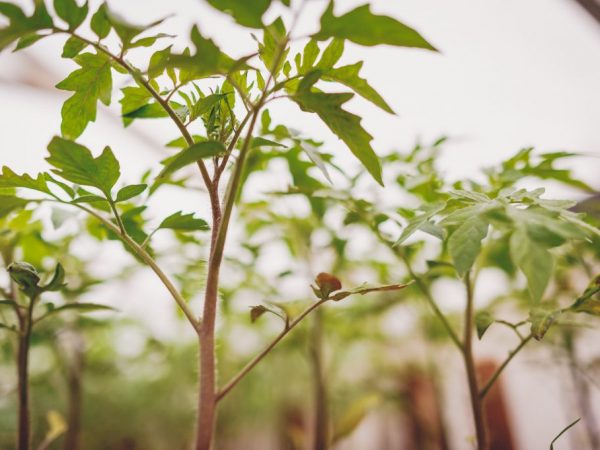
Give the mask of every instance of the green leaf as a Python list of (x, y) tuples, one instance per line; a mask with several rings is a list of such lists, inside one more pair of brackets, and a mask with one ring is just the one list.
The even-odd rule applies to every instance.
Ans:
[(524, 274), (527, 280), (530, 294), (533, 300), (537, 302), (541, 299), (548, 284), (553, 271), (553, 259), (552, 254), (548, 251), (544, 245), (530, 238), (527, 233), (523, 228), (518, 228), (512, 235), (510, 239), (510, 250), (511, 256), (514, 262)]
[(221, 51), (212, 40), (203, 37), (195, 25), (191, 32), (191, 39), (195, 46), (197, 52), (193, 55), (185, 54), (172, 54), (169, 58), (168, 66), (179, 68), (185, 71), (185, 77), (180, 73), (181, 81), (189, 81), (211, 75), (220, 74), (226, 74), (234, 69), (242, 70), (248, 67), (243, 61), (236, 61)]
[(494, 323), (494, 319), (490, 313), (486, 311), (481, 311), (476, 314), (474, 319), (475, 325), (477, 331), (478, 339), (482, 339), (483, 336), (489, 327)]
[(101, 155), (96, 158), (92, 155), (91, 151), (85, 147), (72, 141), (58, 137), (54, 137), (48, 146), (50, 155), (46, 160), (54, 167), (53, 172), (65, 179), (71, 182), (85, 186), (91, 186), (99, 189), (107, 198), (111, 198), (111, 190), (119, 178), (120, 174), (120, 166), (112, 151), (109, 147), (105, 147)]
[(62, 56), (64, 58), (73, 58), (79, 54), (87, 45), (85, 42), (73, 36), (65, 42), (63, 49)]
[(81, 135), (89, 122), (94, 122), (96, 118), (97, 102), (100, 101), (108, 106), (111, 101), (112, 83), (110, 59), (104, 54), (83, 53), (73, 59), (82, 67), (70, 74), (67, 78), (56, 85), (59, 89), (76, 92), (64, 103), (61, 113), (62, 119), (61, 129), (63, 136), (73, 139)]
[(312, 70), (319, 55), (320, 49), (318, 43), (315, 39), (310, 39), (303, 51), (301, 68), (300, 66), (299, 71), (301, 73), (307, 73)]
[(590, 283), (586, 289), (568, 309), (574, 312), (580, 312), (598, 316), (600, 316), (600, 296), (598, 295), (600, 292), (600, 275), (597, 275)]
[[(287, 32), (285, 26), (280, 16), (264, 29), (263, 43), (259, 45), (260, 57), (266, 67), (274, 76), (278, 75), (286, 59), (289, 49), (286, 49), (279, 59), (279, 63), (275, 66), (276, 61), (277, 63), (279, 49), (287, 36)], [(257, 76), (259, 76), (261, 72), (257, 72)], [(259, 89), (263, 89), (264, 88), (259, 85)]]
[(44, 2), (36, 1), (33, 15), (28, 18), (25, 14), (17, 5), (7, 2), (0, 2), (0, 14), (8, 19), (8, 25), (0, 29), (0, 51), (12, 43), (37, 31), (49, 29), (53, 28), (53, 22), (45, 6)]
[(111, 25), (108, 19), (107, 11), (108, 11), (106, 3), (103, 3), (93, 15), (91, 19), (90, 26), (93, 32), (97, 35), (100, 40), (105, 38), (109, 33), (111, 29)]
[(375, 286), (371, 286), (367, 284), (364, 284), (356, 288), (352, 289), (348, 291), (340, 291), (328, 298), (335, 301), (339, 301), (351, 295), (359, 294), (363, 295), (374, 292), (384, 292), (395, 291), (403, 289), (409, 286), (412, 282), (404, 284), (398, 284)]
[(148, 76), (151, 78), (155, 78), (162, 74), (167, 66), (171, 53), (171, 46), (164, 49), (156, 51), (151, 57), (149, 62), (148, 71)]
[(9, 168), (4, 166), (0, 175), (0, 188), (27, 188), (48, 194), (52, 193), (48, 187), (44, 174), (38, 174), (36, 178), (32, 178), (29, 174), (18, 175)]
[(359, 7), (337, 18), (333, 12), (334, 2), (330, 1), (328, 7), (321, 18), (321, 29), (314, 37), (321, 40), (333, 37), (345, 39), (364, 46), (373, 46), (381, 44), (385, 44), (397, 46), (421, 48), (435, 51), (436, 49), (423, 38), (418, 32), (404, 24), (390, 17), (372, 14), (368, 4)]
[(367, 100), (389, 113), (394, 114), (394, 112), (378, 92), (373, 89), (367, 82), (367, 81), (359, 76), (359, 73), (364, 62), (357, 62), (357, 63), (338, 68), (330, 69), (323, 73), (322, 79), (326, 81), (331, 81), (340, 83), (348, 87)]
[(558, 310), (549, 309), (545, 307), (538, 307), (530, 311), (529, 321), (531, 322), (531, 333), (534, 338), (539, 341), (543, 338), (549, 329), (554, 323), (562, 311)]
[(137, 184), (126, 186), (120, 189), (117, 193), (116, 197), (115, 202), (120, 202), (128, 200), (137, 196), (144, 192), (147, 187), (147, 184)]
[(342, 39), (334, 38), (326, 48), (323, 52), (321, 58), (317, 64), (316, 68), (326, 71), (333, 68), (334, 65), (338, 62), (342, 55), (344, 50), (344, 40)]
[(74, 311), (82, 313), (86, 313), (100, 311), (118, 311), (114, 308), (106, 305), (97, 304), (93, 303), (71, 303), (55, 308), (53, 308), (36, 320), (38, 322), (50, 316), (62, 313), (66, 311)]
[(230, 15), (241, 25), (252, 28), (263, 28), (262, 17), (271, 4), (271, 0), (254, 0), (250, 1), (246, 0), (208, 0), (208, 3), (217, 9)]
[(81, 25), (81, 24), (85, 19), (88, 13), (88, 5), (87, 0), (80, 8), (75, 0), (54, 0), (54, 8), (58, 16), (66, 22), (69, 26), (69, 30), (74, 30)]
[(223, 144), (217, 141), (207, 141), (203, 142), (200, 142), (193, 145), (173, 156), (162, 161), (162, 164), (165, 166), (158, 176), (158, 178), (162, 178), (185, 166), (196, 162), (202, 159), (213, 157), (225, 152), (225, 148)]
[(123, 48), (126, 49), (137, 46), (133, 39), (145, 31), (162, 23), (166, 19), (160, 19), (147, 25), (135, 25), (130, 23), (124, 18), (106, 8), (105, 11), (105, 16), (112, 27), (119, 37), (123, 45)]
[(466, 272), (470, 270), (480, 252), (482, 240), (487, 236), (489, 224), (480, 216), (473, 216), (456, 229), (450, 236), (448, 243), (448, 247), (458, 274), (462, 277)]
[(300, 107), (303, 111), (316, 113), (329, 128), (336, 135), (344, 142), (372, 176), (379, 184), (383, 185), (380, 161), (371, 146), (372, 136), (361, 127), (361, 117), (343, 110), (341, 106), (351, 99), (354, 95), (349, 93), (333, 94), (312, 91), (311, 88), (320, 76), (321, 72), (317, 71), (311, 73), (302, 80), (295, 95), (291, 97)]
[(424, 228), (425, 224), (430, 223), (430, 219), (445, 208), (446, 203), (442, 202), (443, 203), (436, 203), (423, 207), (423, 213), (418, 215), (411, 219), (403, 230), (400, 236), (394, 244), (394, 246), (400, 245), (413, 234), (417, 231)]
[(21, 208), (25, 206), (28, 202), (27, 200), (23, 199), (10, 195), (0, 195), (0, 218), (4, 217), (13, 211)]
[(16, 48), (15, 46), (14, 52), (27, 48), (34, 44), (43, 38), (48, 36), (48, 34), (42, 34), (32, 33), (21, 37), (17, 43)]
[(106, 203), (109, 201), (105, 198), (97, 195), (85, 195), (78, 197), (71, 201), (70, 203), (74, 204), (85, 203), (92, 203), (101, 202)]
[(266, 147), (275, 147), (286, 148), (286, 146), (280, 143), (261, 137), (253, 137), (251, 143), (251, 147), (253, 148)]
[(211, 94), (207, 96), (200, 99), (195, 103), (193, 105), (190, 112), (190, 120), (194, 120), (209, 111), (224, 98), (228, 95), (226, 94)]
[(63, 266), (59, 263), (56, 267), (53, 277), (50, 282), (40, 288), (44, 291), (57, 291), (63, 288), (66, 284), (64, 283), (65, 273)]
[(187, 214), (183, 214), (180, 210), (162, 221), (158, 228), (159, 229), (170, 229), (180, 231), (205, 231), (210, 229), (209, 225), (202, 219), (194, 217), (193, 213)]

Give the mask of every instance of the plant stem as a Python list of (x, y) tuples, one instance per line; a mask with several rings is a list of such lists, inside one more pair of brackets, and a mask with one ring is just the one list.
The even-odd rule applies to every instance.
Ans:
[(235, 165), (224, 200), (224, 205), (219, 220), (218, 226), (213, 228), (213, 236), (210, 254), (201, 330), (199, 337), (200, 341), (200, 389), (199, 396), (196, 450), (210, 450), (214, 428), (217, 398), (216, 385), (215, 330), (220, 267), (222, 262), (226, 238), (234, 203), (239, 189), (246, 157), (249, 151), (252, 134), (260, 108), (260, 102), (252, 116), (246, 138)]
[(479, 393), (479, 397), (483, 400), (498, 378), (514, 357), (533, 337), (530, 333), (529, 335), (522, 339), (518, 346), (510, 352), (508, 356), (489, 379)]
[(28, 373), (30, 344), (32, 327), (33, 323), (32, 319), (36, 296), (34, 296), (28, 300), (30, 301), (26, 315), (19, 314), (20, 331), (18, 344), (17, 361), (18, 389), (18, 417), (17, 450), (30, 450), (31, 446), (31, 439), (29, 399), (29, 382)]
[(328, 447), (328, 429), (327, 392), (323, 364), (323, 327), (322, 323), (323, 319), (323, 311), (319, 310), (314, 314), (310, 340), (310, 350), (311, 364), (313, 372), (314, 404), (314, 411), (313, 450), (326, 450)]
[(61, 203), (74, 206), (86, 212), (101, 222), (105, 226), (114, 233), (141, 259), (152, 269), (169, 292), (189, 322), (197, 333), (200, 334), (201, 322), (196, 319), (195, 315), (188, 306), (186, 301), (166, 274), (165, 274), (152, 257), (143, 247), (132, 239), (129, 235), (121, 233), (120, 229), (109, 220), (86, 206), (79, 204), (72, 204), (68, 202), (60, 200), (55, 200)]
[(474, 326), (474, 309), (473, 286), (472, 287), (470, 272), (467, 272), (464, 280), (467, 296), (466, 303), (464, 333), (463, 348), (463, 357), (467, 374), (468, 383), (477, 442), (477, 450), (488, 450), (489, 447), (486, 430), (482, 404), (482, 399), (479, 394), (478, 382), (472, 349), (472, 334)]
[(275, 346), (308, 315), (323, 304), (329, 300), (320, 300), (310, 306), (305, 310), (295, 319), (288, 324), (286, 326), (272, 342), (268, 345), (257, 355), (243, 367), (241, 371), (235, 376), (221, 389), (217, 395), (217, 401), (221, 400), (247, 375)]
[(389, 247), (394, 254), (402, 260), (409, 274), (421, 291), (429, 305), (438, 319), (439, 319), (455, 346), (462, 352), (464, 352), (463, 344), (461, 342), (457, 334), (443, 313), (439, 308), (429, 288), (426, 283), (413, 269), (411, 263), (404, 253), (401, 248), (392, 246), (393, 245), (381, 232), (377, 227), (371, 227), (372, 231), (376, 234), (377, 238), (384, 244)]

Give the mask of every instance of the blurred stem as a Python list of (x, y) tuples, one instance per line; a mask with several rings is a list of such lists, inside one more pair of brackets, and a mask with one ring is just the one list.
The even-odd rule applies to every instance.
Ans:
[(529, 335), (521, 339), (521, 341), (517, 347), (509, 353), (508, 357), (504, 361), (496, 370), (486, 383), (484, 387), (479, 391), (479, 397), (483, 400), (498, 378), (511, 361), (521, 350), (534, 336), (530, 333)]
[(31, 425), (29, 403), (29, 379), (28, 375), (29, 355), (33, 322), (33, 310), (38, 296), (34, 295), (29, 300), (26, 314), (19, 312), (19, 336), (17, 358), (18, 396), (18, 415), (17, 450), (30, 450), (31, 446)]
[(474, 307), (473, 288), (471, 280), (471, 274), (470, 271), (465, 274), (464, 282), (466, 289), (466, 305), (464, 323), (463, 357), (467, 374), (467, 379), (468, 383), (477, 442), (477, 450), (488, 450), (489, 448), (484, 420), (482, 401), (479, 392), (476, 369), (472, 349), (472, 337), (474, 325)]
[(327, 389), (323, 365), (323, 311), (319, 310), (314, 313), (310, 339), (310, 358), (313, 375), (312, 379), (314, 391), (314, 413), (313, 450), (326, 450), (328, 447), (328, 432)]
[(455, 346), (463, 353), (464, 351), (463, 345), (460, 340), (457, 334), (443, 313), (439, 308), (426, 282), (413, 270), (411, 262), (400, 247), (396, 246), (386, 238), (376, 226), (372, 226), (371, 228), (379, 240), (389, 248), (404, 264), (409, 274), (423, 294), (427, 302), (432, 309), (437, 318), (439, 319)]
[(307, 316), (313, 311), (329, 300), (320, 300), (307, 308), (295, 319), (285, 326), (285, 327), (274, 340), (249, 362), (245, 365), (239, 373), (235, 376), (221, 389), (217, 395), (217, 401), (221, 400), (272, 350), (279, 342)]
[(589, 391), (589, 387), (588, 383), (579, 370), (579, 363), (577, 357), (575, 343), (575, 336), (572, 330), (566, 330), (563, 334), (565, 349), (567, 354), (569, 370), (574, 390), (577, 403), (580, 410), (590, 445), (590, 450), (600, 450), (600, 433), (597, 427), (597, 423), (592, 405), (590, 401), (592, 397)]

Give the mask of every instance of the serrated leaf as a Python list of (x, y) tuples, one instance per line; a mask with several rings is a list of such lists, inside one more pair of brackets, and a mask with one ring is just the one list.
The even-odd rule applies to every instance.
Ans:
[(8, 19), (9, 22), (7, 26), (0, 28), (0, 51), (15, 41), (38, 31), (49, 29), (53, 28), (53, 22), (43, 2), (37, 1), (32, 15), (28, 17), (19, 6), (8, 2), (0, 2), (0, 14)]
[(321, 19), (321, 29), (314, 37), (321, 40), (333, 37), (345, 39), (364, 46), (373, 46), (381, 44), (385, 44), (397, 46), (421, 48), (435, 51), (436, 49), (429, 43), (415, 30), (391, 17), (372, 14), (368, 4), (359, 7), (339, 17), (335, 16), (333, 10), (334, 2), (331, 0)]
[(65, 179), (74, 183), (82, 185), (95, 187), (102, 191), (107, 198), (111, 198), (111, 190), (118, 180), (120, 175), (120, 168), (119, 163), (109, 147), (105, 147), (101, 155), (96, 158), (92, 155), (91, 151), (85, 147), (72, 141), (58, 137), (54, 137), (48, 146), (50, 155), (46, 160), (54, 167), (53, 172)]
[(23, 188), (30, 189), (49, 194), (51, 193), (48, 187), (44, 174), (38, 174), (36, 178), (32, 178), (29, 174), (18, 175), (5, 165), (0, 174), (0, 188)]
[(196, 48), (196, 52), (193, 56), (188, 53), (178, 54), (170, 54), (168, 66), (178, 68), (184, 71), (180, 76), (182, 82), (189, 81), (211, 75), (220, 74), (226, 74), (234, 69), (242, 70), (248, 68), (244, 61), (236, 61), (220, 50), (213, 40), (209, 39), (203, 37), (195, 25), (191, 32), (191, 39)]
[(111, 25), (108, 19), (107, 12), (108, 9), (106, 3), (103, 3), (93, 15), (90, 24), (92, 31), (97, 35), (99, 39), (103, 39), (109, 34), (111, 29)]
[(137, 25), (129, 23), (125, 18), (107, 8), (105, 10), (105, 15), (108, 21), (119, 37), (125, 49), (135, 46), (133, 39), (145, 31), (162, 23), (166, 19), (160, 19), (147, 25)]
[(120, 202), (128, 200), (137, 196), (144, 192), (147, 187), (147, 184), (137, 184), (133, 185), (126, 186), (120, 189), (117, 193), (115, 200), (115, 202)]
[(394, 112), (391, 108), (378, 92), (369, 85), (366, 80), (360, 77), (359, 73), (364, 62), (356, 62), (358, 63), (337, 68), (333, 68), (323, 72), (322, 80), (331, 81), (340, 83), (348, 87), (362, 97), (390, 114), (394, 114)]
[(76, 92), (64, 103), (61, 113), (62, 117), (61, 131), (63, 136), (74, 139), (81, 135), (89, 122), (95, 122), (97, 110), (97, 102), (100, 101), (108, 106), (111, 101), (112, 87), (111, 64), (108, 56), (101, 54), (84, 53), (77, 56), (73, 59), (82, 67), (72, 73), (64, 80), (55, 86), (59, 89)]
[(482, 339), (483, 336), (489, 327), (493, 324), (495, 320), (489, 312), (485, 311), (481, 311), (476, 314), (474, 319), (475, 325), (477, 331), (478, 339)]
[(74, 30), (81, 25), (81, 24), (85, 19), (88, 13), (88, 3), (86, 0), (80, 8), (75, 0), (54, 0), (54, 8), (58, 16), (66, 22), (69, 26), (69, 30)]
[(158, 228), (159, 229), (169, 229), (181, 231), (206, 231), (210, 229), (209, 225), (202, 219), (194, 217), (193, 213), (187, 214), (183, 214), (180, 210), (162, 221)]
[(481, 250), (481, 242), (487, 235), (489, 224), (480, 216), (472, 216), (454, 231), (450, 236), (448, 242), (448, 247), (456, 269), (458, 273), (461, 277), (470, 270)]
[(544, 245), (530, 238), (527, 233), (523, 228), (518, 228), (512, 235), (510, 239), (510, 253), (514, 263), (516, 264), (526, 277), (530, 294), (532, 299), (537, 302), (541, 299), (551, 277), (553, 270), (553, 256)]
[(316, 113), (335, 135), (340, 138), (379, 184), (383, 185), (380, 161), (371, 146), (372, 136), (361, 127), (361, 118), (342, 109), (342, 106), (354, 96), (348, 93), (334, 94), (312, 91), (311, 88), (321, 75), (318, 70), (305, 77), (300, 84), (296, 93), (291, 97), (300, 107), (303, 111)]
[(299, 69), (299, 73), (307, 73), (312, 70), (318, 57), (320, 53), (320, 49), (318, 43), (315, 39), (310, 39), (306, 46), (304, 48), (302, 56), (302, 63)]
[(262, 17), (271, 4), (271, 0), (254, 0), (250, 1), (246, 0), (208, 0), (208, 3), (215, 8), (232, 16), (238, 24), (252, 28), (263, 28)]
[(11, 195), (0, 195), (0, 218), (4, 217), (13, 211), (21, 208), (27, 205), (28, 201)]
[(173, 156), (162, 161), (162, 164), (165, 166), (159, 174), (157, 178), (162, 178), (176, 171), (183, 167), (203, 159), (219, 155), (226, 151), (223, 144), (217, 141), (206, 141), (204, 142), (200, 142), (193, 145)]

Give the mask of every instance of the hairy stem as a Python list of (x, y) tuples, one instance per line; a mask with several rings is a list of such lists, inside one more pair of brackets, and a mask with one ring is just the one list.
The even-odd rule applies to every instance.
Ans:
[(474, 325), (474, 309), (473, 286), (472, 287), (470, 272), (467, 272), (464, 281), (467, 295), (466, 302), (463, 349), (463, 357), (466, 369), (471, 403), (477, 441), (477, 450), (488, 450), (489, 446), (488, 443), (481, 398), (479, 392), (476, 370), (472, 349), (472, 337)]
[(267, 355), (268, 355), (275, 346), (293, 329), (306, 317), (313, 311), (329, 300), (320, 300), (310, 306), (305, 310), (295, 319), (288, 324), (286, 326), (276, 337), (270, 344), (266, 346), (263, 350), (244, 366), (240, 372), (235, 376), (221, 389), (217, 395), (217, 401), (223, 399), (245, 376), (249, 374), (254, 367)]

